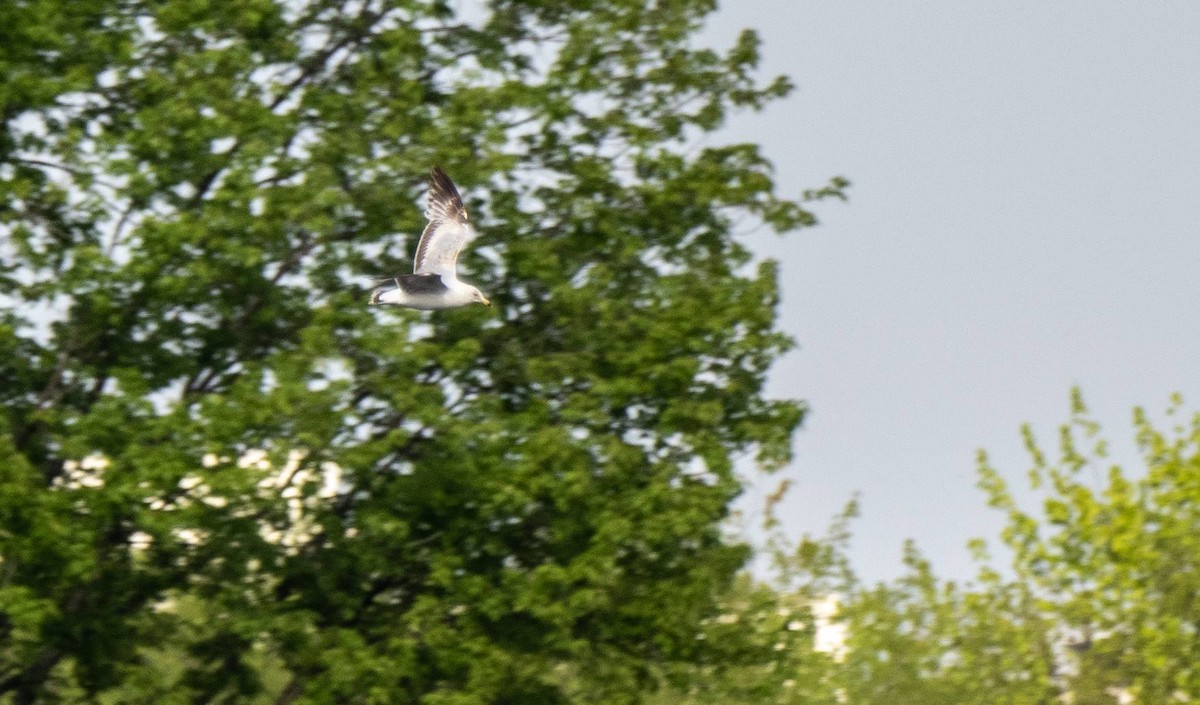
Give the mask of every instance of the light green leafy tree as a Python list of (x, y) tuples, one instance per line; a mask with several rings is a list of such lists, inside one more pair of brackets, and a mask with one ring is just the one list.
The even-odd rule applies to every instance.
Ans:
[(1190, 702), (1200, 697), (1196, 663), (1200, 650), (1200, 540), (1200, 415), (1186, 416), (1178, 399), (1168, 414), (1173, 427), (1159, 431), (1139, 408), (1134, 414), (1135, 436), (1143, 467), (1120, 467), (1111, 461), (1098, 424), (1090, 418), (1078, 392), (1073, 393), (1071, 421), (1060, 429), (1057, 456), (1045, 452), (1028, 426), (1023, 430), (1032, 463), (1027, 476), (1035, 506), (1030, 507), (1029, 493), (1014, 494), (1001, 473), (981, 454), (978, 475), (989, 504), (1007, 515), (1000, 540), (1011, 563), (1003, 569), (992, 568), (984, 541), (973, 542), (982, 565), (976, 580), (964, 585), (938, 580), (912, 546), (905, 552), (910, 574), (896, 582), (859, 593), (847, 613), (850, 633), (845, 686), (852, 702), (1009, 703), (1016, 705), (1062, 702), (1084, 705)]
[[(767, 469), (786, 461), (802, 405), (763, 397), (764, 372), (790, 342), (775, 329), (775, 268), (755, 262), (736, 236), (739, 221), (788, 231), (814, 222), (801, 201), (776, 195), (769, 164), (753, 145), (718, 145), (705, 138), (734, 110), (756, 110), (789, 91), (786, 80), (757, 81), (758, 39), (748, 31), (724, 52), (696, 46), (694, 36), (716, 3), (709, 0), (582, 2), (492, 0), (461, 16), (444, 0), (25, 0), (0, 4), (0, 396), (0, 697), (9, 702), (634, 703), (675, 665), (707, 659), (701, 632), (747, 552), (720, 532), (738, 485), (732, 460), (750, 453)], [(454, 175), (483, 236), (459, 264), (497, 306), (428, 314), (365, 307), (368, 277), (403, 271), (423, 222), (417, 202), (432, 163)], [(837, 180), (803, 198), (841, 195)]]
[[(1076, 392), (1071, 421), (1060, 429), (1058, 454), (1051, 458), (1027, 427), (1024, 432), (1031, 459), (1029, 492), (1013, 493), (1003, 475), (981, 453), (978, 474), (989, 505), (1005, 513), (1007, 524), (999, 538), (1007, 564), (1000, 568), (983, 539), (971, 543), (980, 565), (975, 578), (962, 584), (937, 577), (930, 564), (910, 542), (904, 549), (905, 572), (899, 579), (867, 585), (857, 577), (846, 559), (853, 503), (826, 537), (792, 541), (774, 528), (770, 550), (780, 571), (769, 579), (743, 576), (723, 601), (724, 617), (708, 622), (726, 649), (719, 663), (698, 667), (692, 664), (664, 703), (796, 703), (1038, 705), (1119, 705), (1123, 703), (1188, 703), (1200, 698), (1197, 668), (1200, 654), (1200, 414), (1187, 415), (1178, 399), (1168, 412), (1169, 428), (1157, 428), (1140, 409), (1134, 415), (1136, 443), (1144, 467), (1121, 467), (1111, 462), (1107, 445)], [(844, 630), (844, 650), (821, 649), (813, 605), (829, 594), (840, 597), (835, 620)]]
[(1012, 553), (1016, 579), (1035, 600), (1036, 610), (1053, 625), (1048, 638), (1055, 651), (1056, 683), (1079, 704), (1109, 704), (1128, 699), (1148, 703), (1190, 702), (1200, 697), (1200, 509), (1200, 414), (1188, 414), (1177, 397), (1167, 414), (1169, 428), (1157, 428), (1142, 409), (1134, 410), (1135, 440), (1144, 468), (1122, 468), (1109, 460), (1109, 448), (1076, 391), (1071, 422), (1061, 429), (1057, 457), (1050, 458), (1027, 427), (1026, 440), (1033, 462), (1029, 472), (1030, 487), (1045, 494), (1039, 512), (1023, 509), (997, 471), (983, 462), (980, 474), (991, 504), (1008, 513), (1008, 525), (1003, 538)]

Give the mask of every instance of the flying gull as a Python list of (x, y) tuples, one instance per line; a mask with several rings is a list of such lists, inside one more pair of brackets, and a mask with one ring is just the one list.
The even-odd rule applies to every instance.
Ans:
[(480, 303), (490, 306), (489, 300), (475, 287), (459, 281), (456, 275), (456, 260), (464, 245), (476, 236), (476, 232), (468, 221), (468, 215), (455, 185), (440, 167), (433, 168), (425, 215), (428, 221), (417, 246), (413, 274), (404, 274), (388, 278), (395, 286), (382, 286), (372, 291), (369, 304), (388, 304), (423, 310), (449, 309)]

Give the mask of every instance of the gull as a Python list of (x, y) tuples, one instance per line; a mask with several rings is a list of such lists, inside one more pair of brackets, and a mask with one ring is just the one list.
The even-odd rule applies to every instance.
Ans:
[(490, 306), (490, 301), (475, 287), (458, 280), (456, 273), (456, 260), (464, 245), (478, 234), (468, 222), (468, 215), (455, 185), (441, 168), (435, 166), (432, 172), (425, 214), (428, 221), (417, 246), (413, 274), (403, 274), (389, 278), (395, 286), (381, 286), (372, 292), (369, 305), (387, 304), (422, 310), (433, 310), (457, 308), (479, 303)]

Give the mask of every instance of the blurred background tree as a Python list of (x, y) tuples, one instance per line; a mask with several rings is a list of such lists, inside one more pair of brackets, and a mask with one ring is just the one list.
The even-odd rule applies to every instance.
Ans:
[[(1000, 538), (1007, 565), (997, 566), (984, 540), (973, 542), (980, 567), (975, 579), (962, 584), (937, 578), (929, 561), (910, 544), (905, 547), (906, 574), (895, 581), (868, 585), (858, 579), (844, 557), (855, 506), (851, 504), (827, 536), (791, 541), (777, 532), (770, 544), (777, 571), (772, 578), (744, 576), (722, 600), (723, 613), (705, 622), (726, 650), (715, 664), (688, 664), (657, 702), (809, 705), (813, 703), (1035, 704), (1116, 705), (1194, 702), (1200, 695), (1197, 669), (1200, 632), (1200, 414), (1186, 412), (1177, 398), (1166, 415), (1168, 428), (1158, 428), (1141, 409), (1134, 412), (1135, 437), (1144, 467), (1121, 467), (1110, 461), (1108, 446), (1076, 391), (1070, 421), (1060, 429), (1057, 455), (1044, 452), (1029, 428), (1023, 429), (1031, 459), (1029, 492), (1013, 493), (1003, 475), (980, 456), (979, 479), (990, 505), (1007, 514), (1007, 525)], [(837, 611), (820, 613), (835, 595)]]
[[(758, 41), (750, 31), (724, 52), (694, 44), (712, 0), (573, 2), (490, 1), (461, 16), (443, 0), (125, 0), (30, 0), (0, 5), (0, 302), (0, 390), (6, 410), (0, 421), (0, 697), (10, 702), (634, 703), (682, 664), (712, 661), (703, 630), (748, 552), (720, 530), (740, 485), (731, 464), (749, 453), (767, 470), (785, 462), (804, 407), (763, 397), (764, 373), (790, 342), (775, 329), (776, 273), (738, 243), (738, 224), (789, 231), (814, 222), (801, 201), (776, 194), (768, 163), (753, 145), (707, 145), (705, 138), (734, 110), (757, 110), (790, 90), (787, 80), (757, 81)], [(455, 176), (483, 236), (460, 264), (497, 307), (429, 315), (365, 307), (367, 277), (403, 271), (423, 222), (418, 202), (434, 162)], [(838, 179), (807, 197), (840, 196)]]

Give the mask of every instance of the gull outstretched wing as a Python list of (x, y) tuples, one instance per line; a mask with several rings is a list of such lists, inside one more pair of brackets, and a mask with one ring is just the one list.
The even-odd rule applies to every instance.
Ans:
[(420, 239), (414, 259), (414, 274), (435, 274), (451, 279), (456, 279), (456, 260), (463, 247), (475, 237), (475, 232), (469, 223), (466, 209), (454, 184), (440, 167), (433, 168), (425, 215), (428, 221)]

